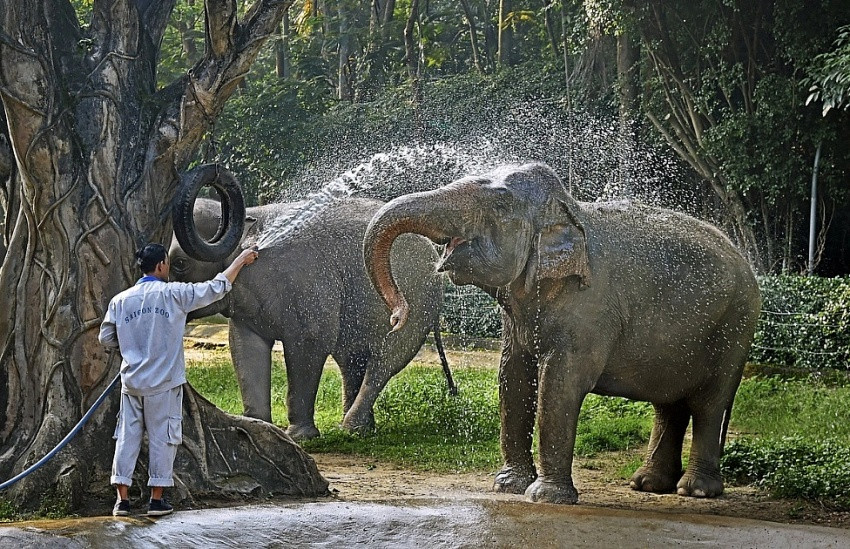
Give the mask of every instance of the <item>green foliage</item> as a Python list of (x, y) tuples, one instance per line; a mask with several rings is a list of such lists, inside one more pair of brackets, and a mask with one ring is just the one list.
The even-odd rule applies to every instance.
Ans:
[(746, 216), (740, 214), (731, 222), (753, 231), (760, 242), (741, 243), (751, 255), (757, 246), (764, 264), (756, 266), (766, 273), (782, 268), (791, 269), (796, 256), (805, 254), (806, 241), (800, 237), (808, 210), (807, 198), (813, 159), (820, 142), (827, 151), (819, 175), (820, 194), (829, 209), (834, 204), (846, 206), (846, 175), (850, 161), (843, 143), (847, 141), (847, 121), (839, 116), (824, 120), (818, 110), (806, 107), (806, 77), (815, 56), (825, 50), (825, 32), (850, 21), (850, 4), (842, 0), (824, 0), (817, 2), (774, 2), (730, 0), (723, 2), (660, 3), (636, 9), (649, 68), (644, 74), (642, 105), (676, 148), (725, 201), (727, 195), (747, 206)]
[(722, 470), (726, 478), (740, 484), (752, 484), (765, 488), (775, 497), (808, 499), (836, 508), (846, 510), (850, 509), (850, 449), (845, 440), (841, 442), (835, 439), (811, 440), (800, 437), (783, 437), (775, 439), (761, 439), (745, 438), (733, 441), (727, 445), (722, 461)]
[(220, 148), (218, 159), (226, 165), (239, 177), (246, 194), (246, 200), (251, 204), (259, 203), (261, 197), (275, 196), (279, 191), (281, 180), (297, 166), (304, 164), (315, 154), (315, 147), (320, 146), (314, 141), (302, 141), (303, 133), (307, 127), (330, 108), (332, 98), (328, 95), (328, 91), (318, 80), (306, 81), (286, 80), (268, 76), (262, 80), (250, 82), (250, 91), (238, 93), (229, 101), (217, 123), (214, 144)]
[(803, 82), (810, 85), (806, 104), (816, 101), (823, 101), (822, 113), (824, 117), (831, 109), (847, 109), (850, 105), (850, 26), (845, 26), (838, 29), (838, 37), (834, 43), (834, 49), (816, 56), (813, 61), (809, 77)]
[(621, 450), (645, 444), (649, 437), (652, 423), (653, 409), (650, 404), (619, 398), (613, 398), (590, 394), (584, 401), (577, 428), (576, 455), (587, 457), (601, 452)]
[(8, 522), (15, 521), (20, 519), (19, 515), (18, 515), (16, 506), (11, 502), (4, 499), (0, 499), (0, 522)]
[(67, 498), (60, 498), (54, 493), (47, 493), (41, 498), (37, 509), (30, 511), (23, 511), (11, 501), (0, 498), (0, 523), (42, 519), (59, 519), (77, 516), (71, 513)]
[(731, 425), (734, 430), (745, 433), (743, 437), (727, 443), (722, 462), (723, 474), (732, 482), (763, 487), (778, 497), (811, 499), (844, 509), (850, 509), (850, 427), (846, 419), (850, 396), (850, 378), (845, 378), (839, 386), (827, 385), (815, 376), (801, 379), (784, 379), (775, 376), (744, 379), (737, 394)]
[[(329, 166), (356, 165), (376, 153), (386, 152), (399, 144), (410, 144), (418, 134), (422, 137), (420, 144), (448, 142), (491, 133), (493, 129), (535, 100), (559, 96), (563, 89), (562, 79), (537, 64), (529, 64), (486, 76), (472, 73), (430, 82), (426, 85), (421, 119), (426, 126), (419, 131), (414, 124), (417, 118), (407, 85), (388, 88), (369, 103), (341, 103), (333, 100), (320, 80), (298, 82), (271, 78), (249, 82), (248, 88), (230, 100), (216, 125), (214, 142), (218, 149), (216, 158), (230, 168), (240, 180), (251, 204), (273, 202), (291, 189), (298, 197), (316, 189), (348, 169), (343, 168), (319, 181), (305, 180), (304, 171), (322, 173)], [(529, 147), (542, 146), (524, 139), (520, 128), (516, 128), (516, 155), (531, 158), (540, 156)], [(432, 179), (421, 175), (432, 187), (447, 177), (440, 166), (422, 166), (435, 174)], [(389, 199), (391, 195), (385, 193), (378, 198)]]
[(762, 312), (750, 357), (755, 362), (794, 366), (812, 369), (827, 368), (850, 370), (850, 278), (826, 278), (791, 276), (786, 275), (759, 278), (763, 301)]

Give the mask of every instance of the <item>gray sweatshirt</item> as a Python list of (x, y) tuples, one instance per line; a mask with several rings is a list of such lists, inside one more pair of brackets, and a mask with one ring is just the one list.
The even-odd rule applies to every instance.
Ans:
[(143, 277), (135, 285), (112, 298), (100, 328), (99, 339), (104, 346), (120, 348), (122, 362), (120, 370), (123, 392), (135, 396), (150, 396), (173, 388), (185, 383), (185, 362), (183, 348), (183, 336), (187, 315), (191, 311), (207, 306), (222, 298), (232, 287), (230, 281), (220, 272), (213, 280), (195, 284), (162, 281), (150, 276)]

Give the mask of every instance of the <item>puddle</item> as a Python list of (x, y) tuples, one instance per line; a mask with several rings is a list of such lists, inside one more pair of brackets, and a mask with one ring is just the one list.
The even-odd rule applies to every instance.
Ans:
[(23, 523), (0, 527), (0, 546), (92, 548), (133, 547), (269, 547), (370, 547), (405, 548), (412, 547), (445, 548), (470, 547), (574, 547), (578, 548), (639, 547), (701, 547), (712, 546), (757, 548), (850, 547), (850, 530), (804, 525), (793, 525), (706, 515), (681, 515), (615, 510), (584, 505), (572, 506), (477, 500), (462, 502), (415, 500), (389, 503), (327, 502), (243, 506), (234, 508), (179, 511), (167, 517), (152, 519), (139, 515), (120, 519), (105, 517)]

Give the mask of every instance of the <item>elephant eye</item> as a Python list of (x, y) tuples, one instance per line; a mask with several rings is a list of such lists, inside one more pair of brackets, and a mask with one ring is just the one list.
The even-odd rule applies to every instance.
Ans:
[(503, 187), (494, 187), (495, 195), (493, 203), (494, 207), (500, 210), (505, 212), (510, 210), (510, 205), (512, 197), (511, 192), (507, 189)]
[(185, 258), (177, 257), (172, 260), (171, 265), (172, 269), (178, 272), (185, 272), (189, 266), (188, 262)]

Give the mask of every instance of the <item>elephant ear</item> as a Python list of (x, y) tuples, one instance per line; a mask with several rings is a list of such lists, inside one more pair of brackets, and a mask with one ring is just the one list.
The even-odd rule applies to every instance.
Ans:
[(244, 222), (243, 239), (247, 236), (250, 230), (257, 222), (257, 218), (249, 215), (246, 215)]
[[(572, 212), (573, 205), (557, 198), (550, 209), (554, 214), (546, 216), (546, 221), (536, 237), (526, 274), (525, 289), (530, 292), (541, 278), (557, 279), (578, 276), (582, 288), (589, 286), (591, 276), (588, 259), (586, 234), (584, 226)], [(577, 204), (573, 203), (577, 209)]]
[(258, 219), (250, 215), (246, 215), (244, 223), (244, 228), (241, 241), (243, 248), (254, 246), (257, 244), (259, 237), (258, 231), (261, 230), (257, 224)]

